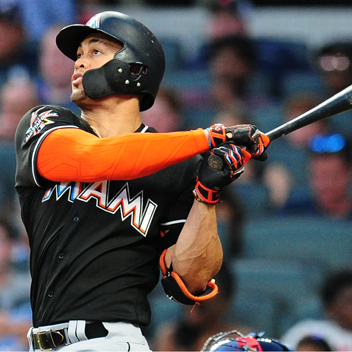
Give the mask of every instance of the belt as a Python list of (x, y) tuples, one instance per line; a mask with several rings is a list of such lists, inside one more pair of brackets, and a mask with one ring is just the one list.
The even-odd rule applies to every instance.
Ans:
[[(59, 329), (50, 329), (42, 331), (36, 333), (32, 333), (33, 348), (38, 349), (43, 351), (52, 349), (71, 344), (71, 342), (68, 338), (67, 333), (67, 328), (63, 328)], [(91, 323), (87, 323), (85, 327), (85, 334), (88, 339), (103, 337), (107, 336), (108, 331), (101, 322), (93, 322)]]

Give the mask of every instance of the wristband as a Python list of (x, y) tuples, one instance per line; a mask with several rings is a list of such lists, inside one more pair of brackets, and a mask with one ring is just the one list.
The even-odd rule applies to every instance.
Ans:
[(185, 285), (179, 275), (170, 268), (168, 269), (165, 264), (165, 257), (167, 250), (164, 250), (160, 257), (159, 261), (161, 270), (163, 276), (161, 282), (165, 292), (168, 297), (176, 302), (187, 305), (191, 305), (198, 304), (211, 298), (218, 294), (218, 287), (213, 279), (208, 282), (205, 291), (198, 295), (194, 295), (190, 293)]
[(210, 148), (214, 148), (218, 146), (220, 144), (226, 142), (226, 129), (224, 125), (222, 124), (214, 124), (207, 129), (208, 131), (208, 138), (209, 146)]
[(200, 202), (208, 204), (215, 204), (219, 202), (220, 198), (220, 191), (218, 190), (213, 190), (206, 187), (200, 183), (198, 178), (195, 187), (194, 191), (193, 189), (193, 194), (195, 198), (198, 202)]

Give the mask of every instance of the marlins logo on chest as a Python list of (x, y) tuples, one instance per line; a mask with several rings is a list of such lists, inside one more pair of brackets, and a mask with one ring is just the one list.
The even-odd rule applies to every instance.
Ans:
[(149, 199), (148, 199), (145, 206), (143, 200), (143, 190), (133, 197), (131, 199), (128, 182), (116, 193), (111, 196), (109, 191), (110, 185), (110, 181), (100, 181), (92, 183), (87, 186), (81, 182), (61, 183), (56, 184), (54, 187), (47, 190), (42, 200), (43, 202), (48, 201), (55, 193), (56, 201), (57, 201), (65, 195), (67, 195), (69, 203), (77, 200), (85, 202), (94, 201), (98, 209), (109, 213), (114, 214), (119, 210), (123, 221), (130, 217), (131, 221), (131, 226), (134, 228), (144, 236), (146, 236), (158, 205)]

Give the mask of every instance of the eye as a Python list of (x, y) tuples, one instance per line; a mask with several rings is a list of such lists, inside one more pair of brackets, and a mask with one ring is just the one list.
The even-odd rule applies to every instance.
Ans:
[(101, 53), (102, 52), (96, 49), (93, 50), (93, 55), (100, 55)]

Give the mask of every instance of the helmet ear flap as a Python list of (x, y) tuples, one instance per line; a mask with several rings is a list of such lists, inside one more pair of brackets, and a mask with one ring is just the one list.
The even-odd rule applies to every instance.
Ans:
[(97, 69), (91, 69), (84, 73), (82, 81), (85, 92), (88, 97), (92, 99), (99, 99), (110, 95), (119, 94), (124, 95), (145, 94), (142, 99), (140, 110), (142, 111), (147, 109), (152, 106), (154, 99), (144, 92), (144, 90), (148, 82), (145, 73), (147, 69), (144, 65), (134, 64), (131, 65), (118, 59), (114, 59)]

